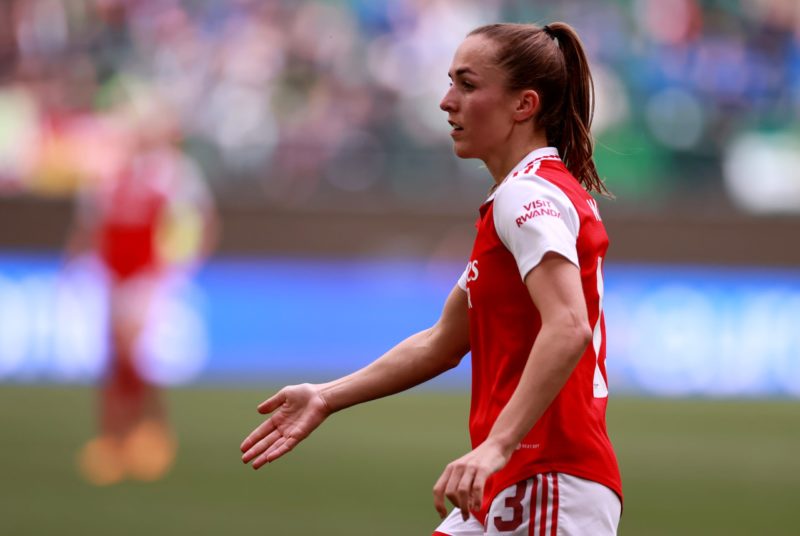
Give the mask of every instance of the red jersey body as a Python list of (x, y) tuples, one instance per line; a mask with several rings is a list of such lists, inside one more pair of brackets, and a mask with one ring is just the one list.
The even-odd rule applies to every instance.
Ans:
[(159, 268), (160, 264), (157, 243), (159, 225), (169, 199), (167, 190), (168, 164), (153, 154), (133, 159), (101, 193), (100, 204), (99, 246), (101, 259), (118, 280), (123, 280), (141, 273)]
[(606, 430), (607, 383), (605, 365), (605, 328), (602, 310), (602, 264), (608, 245), (608, 239), (595, 202), (563, 164), (554, 148), (535, 150), (523, 159), (480, 209), (477, 234), (470, 261), (458, 284), (468, 293), (472, 366), (472, 396), (470, 416), (470, 432), (473, 449), (485, 440), (498, 416), (515, 391), (535, 340), (541, 328), (541, 319), (524, 283), (526, 274), (537, 266), (546, 252), (556, 252), (579, 267), (593, 338), (567, 382), (552, 403), (519, 445), (506, 466), (487, 481), (481, 510), (474, 515), (483, 521), (493, 497), (505, 488), (540, 473), (556, 472), (565, 473), (600, 483), (622, 496), (621, 481), (616, 458)]

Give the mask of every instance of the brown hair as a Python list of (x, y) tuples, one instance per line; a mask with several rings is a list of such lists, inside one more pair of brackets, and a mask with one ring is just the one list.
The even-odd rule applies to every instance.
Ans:
[(575, 30), (564, 22), (555, 22), (541, 28), (532, 24), (491, 24), (477, 28), (468, 35), (483, 35), (493, 40), (498, 46), (497, 64), (507, 73), (509, 88), (513, 90), (534, 89), (539, 93), (541, 103), (536, 122), (544, 130), (549, 144), (557, 148), (567, 168), (583, 185), (587, 190), (609, 195), (610, 193), (599, 176), (592, 158), (593, 146), (590, 130), (594, 109), (594, 85), (582, 44)]

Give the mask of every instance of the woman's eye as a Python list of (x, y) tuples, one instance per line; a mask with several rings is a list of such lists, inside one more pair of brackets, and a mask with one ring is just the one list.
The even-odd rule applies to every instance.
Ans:
[(465, 81), (462, 82), (462, 87), (466, 90), (470, 90), (475, 89), (475, 86), (469, 82)]

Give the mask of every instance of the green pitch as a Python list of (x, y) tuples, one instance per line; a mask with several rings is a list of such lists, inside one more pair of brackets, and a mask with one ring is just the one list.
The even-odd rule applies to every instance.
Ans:
[[(467, 396), (420, 391), (372, 403), (334, 416), (309, 440), (288, 456), (256, 472), (239, 462), (238, 444), (260, 420), (254, 409), (269, 391), (225, 389), (181, 389), (170, 392), (171, 412), (181, 441), (177, 464), (165, 479), (155, 484), (126, 483), (105, 488), (90, 487), (76, 476), (74, 454), (92, 431), (93, 391), (83, 388), (24, 387), (0, 386), (0, 533), (6, 535), (235, 535), (248, 534), (290, 536), (429, 535), (438, 521), (431, 500), (431, 488), (444, 465), (467, 449), (466, 420)], [(800, 533), (800, 403), (789, 401), (683, 401), (619, 398), (610, 402), (609, 427), (621, 461), (626, 500), (620, 535), (787, 535)]]

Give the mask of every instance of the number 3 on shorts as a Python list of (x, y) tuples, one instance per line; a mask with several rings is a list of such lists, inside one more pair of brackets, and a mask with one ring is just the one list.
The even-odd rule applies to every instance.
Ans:
[[(495, 501), (504, 496), (502, 515), (492, 515), (492, 511), (490, 511), (491, 523), (495, 529), (501, 532), (512, 532), (519, 528), (522, 524), (524, 511), (523, 500), (527, 496), (528, 485), (533, 479), (517, 483), (513, 495), (506, 495), (506, 492), (514, 487), (508, 488), (497, 497)], [(510, 519), (505, 519), (504, 515), (509, 514)]]
[(494, 498), (486, 520), (485, 535), (520, 536), (611, 536), (616, 534), (621, 508), (619, 499), (615, 493), (601, 484), (562, 473), (544, 473), (506, 488)]
[(486, 534), (505, 535), (514, 535), (555, 536), (556, 530), (558, 499), (558, 476), (554, 473), (536, 475), (532, 478), (509, 487), (496, 496), (492, 503), (487, 519)]

